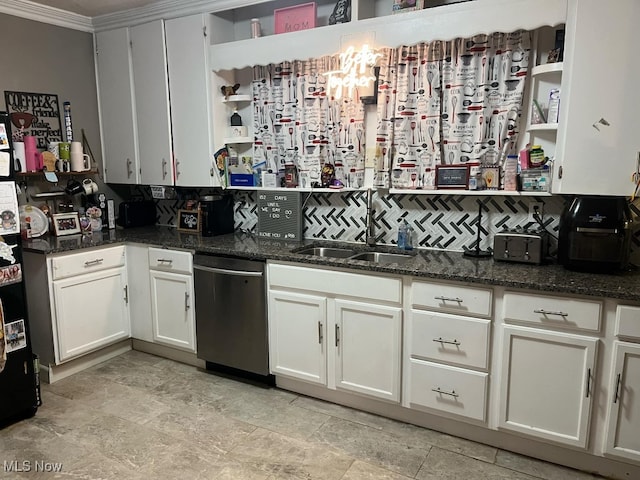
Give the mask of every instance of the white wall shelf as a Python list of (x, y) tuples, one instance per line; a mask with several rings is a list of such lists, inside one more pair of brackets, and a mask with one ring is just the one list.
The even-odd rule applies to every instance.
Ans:
[(224, 143), (227, 144), (231, 145), (236, 144), (248, 144), (253, 143), (254, 140), (253, 137), (228, 137), (224, 138)]
[(251, 102), (252, 100), (252, 96), (247, 94), (240, 94), (236, 95), (231, 95), (226, 98), (223, 98), (222, 101), (224, 103), (230, 103), (247, 102)]
[(558, 123), (542, 123), (538, 124), (533, 124), (528, 126), (527, 129), (529, 131), (556, 131), (558, 128)]
[(531, 70), (531, 75), (533, 76), (546, 75), (544, 74), (563, 72), (563, 62), (557, 62), (555, 63), (551, 63), (534, 66)]
[(551, 196), (552, 193), (540, 191), (516, 191), (494, 190), (463, 190), (451, 189), (429, 190), (393, 189), (389, 189), (389, 194), (420, 195), (452, 195), (475, 196), (546, 196)]

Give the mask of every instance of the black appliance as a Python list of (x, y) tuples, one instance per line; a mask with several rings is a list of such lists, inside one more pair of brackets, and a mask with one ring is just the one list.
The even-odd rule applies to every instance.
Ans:
[(125, 228), (147, 226), (156, 224), (156, 206), (154, 201), (150, 200), (145, 200), (143, 201), (125, 201), (120, 203), (118, 215), (117, 224)]
[(623, 269), (627, 266), (629, 260), (632, 217), (626, 197), (581, 196), (573, 199), (566, 207), (561, 217), (558, 242), (558, 261), (567, 268), (595, 272), (610, 272)]
[(5, 112), (0, 112), (0, 154), (9, 156), (10, 162), (9, 171), (0, 173), (0, 187), (3, 198), (3, 209), (0, 215), (0, 390), (0, 427), (35, 414), (40, 403), (38, 375), (36, 366), (37, 362), (32, 352), (26, 305), (22, 263), (22, 250), (20, 232), (20, 220), (18, 211), (14, 176), (13, 153), (9, 115)]
[(230, 195), (207, 195), (202, 197), (200, 204), (202, 219), (202, 236), (213, 236), (231, 233), (234, 231), (233, 197)]

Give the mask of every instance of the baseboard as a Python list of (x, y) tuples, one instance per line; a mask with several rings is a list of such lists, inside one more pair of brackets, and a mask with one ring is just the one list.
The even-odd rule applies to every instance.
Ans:
[(499, 431), (453, 419), (410, 409), (403, 406), (349, 393), (338, 391), (296, 380), (276, 376), (276, 385), (280, 388), (297, 393), (368, 412), (466, 439), (553, 463), (619, 480), (627, 480), (633, 478), (640, 478), (640, 466), (630, 464), (553, 444), (549, 444), (511, 434), (510, 432)]
[(205, 361), (197, 358), (196, 353), (188, 352), (170, 347), (137, 339), (132, 339), (132, 349), (162, 357), (204, 369), (205, 367)]
[(40, 365), (40, 378), (42, 382), (50, 383), (54, 383), (67, 377), (122, 354), (132, 349), (130, 338), (122, 341), (103, 348), (98, 351), (87, 354), (59, 365)]

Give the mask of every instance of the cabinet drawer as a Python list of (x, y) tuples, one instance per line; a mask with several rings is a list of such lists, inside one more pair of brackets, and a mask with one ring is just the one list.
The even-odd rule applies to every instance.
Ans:
[(411, 359), (410, 363), (411, 375), (410, 381), (409, 398), (410, 407), (415, 408), (425, 407), (431, 409), (447, 412), (485, 422), (487, 386), (488, 374), (428, 362), (415, 359)]
[(192, 252), (171, 250), (149, 247), (149, 268), (157, 270), (170, 271), (192, 274)]
[(115, 247), (86, 251), (78, 253), (61, 255), (51, 259), (52, 275), (52, 279), (55, 280), (75, 275), (121, 266), (125, 264), (125, 246), (121, 245)]
[(411, 331), (410, 354), (439, 362), (443, 362), (481, 369), (487, 369), (488, 363), (488, 349), (490, 334), (490, 320), (474, 319), (451, 315), (412, 310), (411, 321)]
[(339, 271), (334, 271), (323, 269), (317, 269), (288, 265), (268, 264), (268, 278), (270, 287), (300, 289), (325, 293), (331, 295), (348, 295), (354, 297), (372, 299), (379, 302), (385, 302), (400, 303), (402, 296), (402, 283), (400, 278), (380, 276), (372, 274), (361, 274)]
[(492, 313), (492, 290), (488, 289), (471, 287), (461, 285), (436, 283), (420, 281), (414, 281), (412, 287), (412, 306), (415, 307), (460, 314), (467, 315), (490, 317)]
[(507, 321), (574, 330), (600, 331), (602, 303), (598, 301), (568, 298), (513, 292), (506, 292), (504, 296), (504, 319)]
[(615, 335), (619, 337), (627, 337), (635, 340), (640, 341), (640, 307), (618, 305), (616, 315)]

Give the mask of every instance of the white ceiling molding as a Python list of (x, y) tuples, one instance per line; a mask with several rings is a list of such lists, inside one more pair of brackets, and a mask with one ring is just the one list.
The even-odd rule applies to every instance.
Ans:
[(94, 30), (92, 19), (85, 16), (26, 0), (2, 0), (0, 3), (0, 13), (2, 13), (62, 27), (87, 32), (93, 32)]
[(93, 17), (93, 24), (95, 31), (105, 30), (144, 23), (155, 20), (172, 18), (201, 13), (211, 13), (229, 10), (267, 2), (271, 0), (160, 0), (152, 4), (121, 12), (117, 12)]

